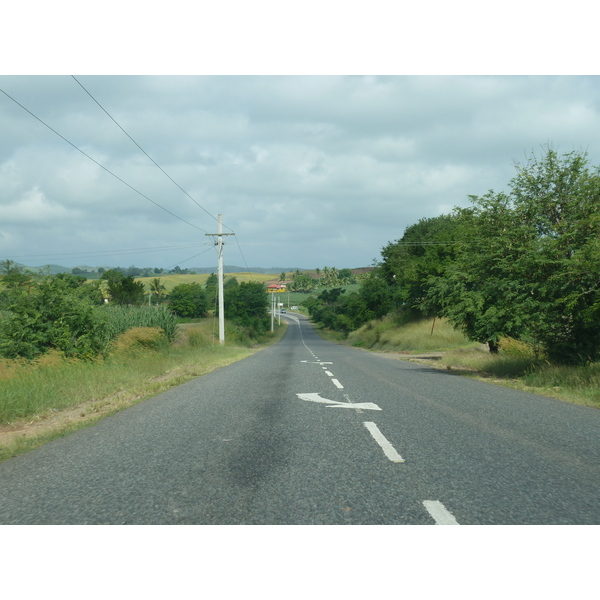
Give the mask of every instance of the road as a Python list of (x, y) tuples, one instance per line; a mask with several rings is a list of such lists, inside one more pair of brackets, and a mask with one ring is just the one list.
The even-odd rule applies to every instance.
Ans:
[(470, 524), (600, 524), (600, 411), (468, 379), (428, 367), (322, 341), (305, 318), (287, 315), (290, 324), (284, 340), (250, 357), (171, 390), (31, 452), (0, 464), (0, 523), (5, 524)]

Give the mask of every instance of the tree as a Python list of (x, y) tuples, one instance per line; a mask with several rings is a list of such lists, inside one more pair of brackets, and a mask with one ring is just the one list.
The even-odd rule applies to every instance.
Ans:
[(132, 305), (141, 304), (144, 299), (144, 286), (142, 282), (136, 282), (131, 274), (127, 276), (116, 270), (104, 271), (100, 279), (107, 282), (106, 286), (101, 286), (106, 298), (113, 303), (123, 305)]
[(435, 314), (438, 307), (431, 302), (424, 304), (429, 288), (431, 279), (440, 276), (448, 264), (452, 263), (456, 255), (460, 242), (465, 234), (459, 215), (453, 214), (422, 219), (417, 223), (406, 228), (403, 237), (383, 248), (378, 275), (386, 281), (392, 293), (392, 301), (396, 310), (404, 309), (409, 311), (416, 310)]
[(176, 285), (169, 295), (169, 305), (172, 311), (178, 316), (188, 318), (201, 318), (206, 316), (207, 304), (206, 293), (198, 283), (189, 283)]
[(14, 298), (9, 308), (10, 316), (1, 322), (0, 333), (0, 355), (8, 358), (23, 357), (31, 359), (51, 349), (56, 349), (68, 356), (89, 358), (97, 354), (103, 346), (102, 324), (95, 316), (91, 302), (77, 296), (77, 291), (68, 279), (52, 277), (35, 284), (28, 294), (23, 294)]
[(0, 274), (7, 275), (15, 272), (20, 273), (22, 272), (22, 268), (18, 267), (14, 261), (7, 259), (0, 262)]
[(205, 283), (205, 289), (209, 306), (214, 306), (216, 302), (218, 291), (218, 276), (212, 272)]
[(455, 211), (471, 234), (465, 241), (455, 260), (433, 281), (426, 300), (440, 307), (439, 314), (445, 316), (472, 339), (488, 343), (491, 351), (497, 351), (498, 340), (505, 335), (541, 344), (550, 360), (559, 363), (584, 363), (597, 358), (600, 348), (600, 279), (598, 275), (600, 223), (600, 170), (588, 168), (587, 154), (573, 152), (560, 156), (549, 148), (542, 158), (531, 157), (525, 165), (517, 165), (517, 176), (510, 181), (508, 194), (491, 192), (481, 197), (470, 197), (474, 208)]
[(354, 283), (355, 279), (352, 273), (352, 270), (348, 268), (344, 268), (339, 271), (339, 279), (340, 283), (346, 285)]
[(292, 282), (288, 286), (289, 291), (301, 292), (310, 292), (316, 287), (315, 282), (310, 276), (304, 273), (296, 273)]
[(224, 290), (224, 305), (226, 318), (236, 324), (246, 327), (251, 331), (260, 334), (266, 332), (270, 327), (270, 319), (267, 313), (268, 299), (268, 294), (263, 284), (258, 282), (243, 282), (238, 285), (230, 287)]
[(156, 304), (160, 303), (161, 298), (165, 295), (166, 289), (164, 285), (161, 282), (160, 278), (155, 278), (151, 281), (150, 286), (150, 294), (154, 294), (156, 298)]

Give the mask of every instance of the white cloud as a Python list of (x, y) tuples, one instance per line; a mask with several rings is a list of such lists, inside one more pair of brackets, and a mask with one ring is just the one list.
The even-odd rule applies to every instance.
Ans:
[(26, 227), (30, 224), (50, 222), (58, 220), (70, 220), (73, 215), (62, 205), (49, 201), (36, 185), (35, 187), (26, 193), (14, 203), (4, 205), (0, 205), (0, 221), (6, 224), (14, 225), (14, 224)]
[[(114, 263), (162, 266), (178, 262), (172, 252), (119, 255), (118, 249), (206, 242), (203, 232), (216, 230), (215, 215), (224, 214), (224, 224), (234, 230), (251, 266), (310, 267), (327, 264), (339, 267), (369, 265), (381, 248), (421, 218), (434, 216), (468, 202), (468, 195), (503, 189), (514, 174), (513, 164), (548, 142), (560, 150), (588, 149), (593, 164), (600, 162), (600, 79), (588, 77), (82, 77), (77, 78), (134, 139), (212, 216), (207, 214), (160, 171), (70, 77), (0, 77), (0, 86), (52, 127), (151, 200), (145, 198), (101, 169), (4, 96), (0, 96), (0, 209), (5, 256), (115, 250)], [(226, 246), (232, 260), (242, 264), (237, 243)], [(214, 256), (209, 252), (198, 259), (197, 266), (213, 266)], [(194, 229), (161, 209), (154, 202), (202, 230)], [(182, 251), (181, 261), (195, 253)], [(82, 262), (74, 258), (67, 267)]]

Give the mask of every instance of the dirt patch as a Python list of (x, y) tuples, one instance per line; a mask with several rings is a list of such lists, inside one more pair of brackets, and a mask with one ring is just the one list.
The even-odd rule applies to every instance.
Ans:
[(19, 439), (26, 439), (40, 437), (48, 434), (61, 432), (67, 426), (74, 424), (81, 424), (89, 421), (93, 421), (117, 409), (133, 403), (137, 398), (124, 392), (119, 392), (106, 398), (82, 403), (76, 407), (62, 410), (53, 409), (52, 411), (29, 420), (22, 420), (0, 426), (0, 445), (8, 446)]

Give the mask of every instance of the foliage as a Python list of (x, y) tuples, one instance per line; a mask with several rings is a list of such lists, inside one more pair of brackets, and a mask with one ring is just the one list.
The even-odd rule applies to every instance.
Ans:
[(308, 309), (311, 316), (314, 320), (321, 323), (326, 327), (334, 329), (345, 329), (344, 323), (340, 320), (336, 310), (340, 301), (340, 297), (346, 292), (341, 288), (333, 288), (335, 289), (325, 290), (317, 296), (305, 301), (305, 305)]
[(524, 165), (517, 165), (517, 175), (510, 183), (509, 194), (491, 192), (481, 197), (471, 197), (473, 208), (454, 211), (465, 229), (470, 232), (455, 260), (445, 268), (443, 274), (429, 281), (430, 289), (425, 303), (439, 307), (439, 313), (461, 328), (471, 339), (488, 343), (492, 351), (497, 351), (499, 338), (507, 336), (528, 342), (540, 342), (551, 362), (576, 364), (595, 360), (600, 349), (600, 279), (597, 272), (600, 259), (600, 171), (588, 168), (586, 154), (574, 152), (559, 157), (552, 149), (540, 159), (533, 157)]
[(120, 334), (111, 342), (110, 351), (112, 356), (130, 356), (144, 350), (159, 350), (165, 337), (163, 330), (157, 327), (133, 327)]
[(100, 351), (102, 343), (102, 327), (95, 319), (91, 302), (78, 296), (71, 280), (54, 277), (45, 279), (24, 293), (12, 296), (8, 308), (10, 315), (2, 321), (0, 327), (0, 355), (9, 358), (20, 356), (31, 359), (51, 349), (58, 349), (67, 356), (88, 358)]
[(103, 348), (107, 348), (111, 341), (120, 334), (134, 327), (155, 327), (161, 329), (169, 342), (173, 342), (177, 335), (177, 317), (168, 307), (161, 305), (153, 307), (143, 306), (117, 306), (104, 305), (95, 308), (95, 315), (102, 324), (103, 340)]
[[(402, 238), (382, 248), (382, 260), (379, 266), (379, 275), (390, 288), (392, 303), (397, 310), (403, 308), (423, 310), (423, 303), (429, 290), (431, 277), (440, 276), (447, 265), (455, 259), (460, 243), (465, 234), (459, 215), (455, 214), (422, 219), (417, 223), (406, 228)], [(431, 301), (423, 311), (434, 314), (437, 308)]]
[(154, 295), (156, 299), (156, 304), (159, 304), (166, 293), (166, 287), (162, 283), (160, 278), (153, 278), (149, 286), (150, 290), (149, 291), (151, 295)]
[(263, 284), (258, 282), (243, 282), (235, 286), (230, 286), (224, 289), (224, 301), (225, 315), (232, 323), (246, 327), (258, 334), (266, 332), (270, 327), (270, 319), (267, 313), (268, 299), (268, 294)]
[(302, 273), (298, 270), (292, 274), (292, 281), (287, 285), (287, 289), (293, 292), (309, 292), (315, 289), (317, 282), (311, 278), (307, 273)]
[(212, 272), (206, 281), (205, 286), (206, 295), (208, 306), (214, 306), (218, 295), (219, 277)]
[(341, 288), (336, 288), (325, 290), (315, 297), (310, 298), (304, 301), (304, 305), (307, 309), (312, 319), (326, 327), (347, 333), (358, 328), (369, 320), (380, 318), (387, 314), (392, 307), (391, 302), (391, 291), (386, 282), (382, 279), (377, 271), (372, 271), (367, 278), (363, 279), (358, 291), (345, 294), (345, 290)]
[(127, 275), (115, 270), (104, 271), (101, 277), (101, 281), (105, 282), (104, 291), (106, 299), (115, 304), (124, 305), (137, 305), (142, 304), (144, 297), (144, 287), (143, 283), (134, 281), (134, 275)]
[(174, 288), (169, 295), (168, 299), (171, 310), (180, 317), (195, 318), (205, 317), (208, 304), (207, 303), (206, 293), (198, 283), (179, 284)]

